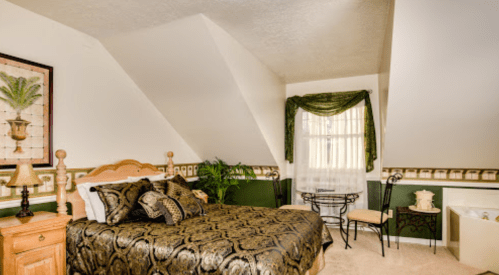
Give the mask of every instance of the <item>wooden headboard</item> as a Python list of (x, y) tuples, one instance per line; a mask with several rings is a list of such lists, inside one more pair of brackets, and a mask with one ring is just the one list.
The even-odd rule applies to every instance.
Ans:
[[(135, 177), (159, 174), (163, 173), (153, 165), (148, 163), (143, 163), (130, 159), (123, 160), (115, 164), (103, 165), (93, 170), (88, 174), (75, 180), (76, 185), (87, 182), (105, 182), (116, 181), (126, 179), (129, 177)], [(55, 153), (58, 159), (56, 180), (58, 185), (56, 199), (58, 204), (57, 211), (58, 213), (67, 215), (67, 211), (66, 200), (72, 204), (72, 209), (73, 221), (85, 217), (86, 217), (85, 204), (78, 191), (78, 190), (68, 194), (66, 192), (67, 177), (66, 172), (66, 167), (63, 160), (66, 156), (66, 152), (63, 150), (59, 150)], [(171, 151), (167, 153), (168, 158), (167, 167), (167, 176), (174, 175), (174, 167), (172, 158), (174, 154)]]

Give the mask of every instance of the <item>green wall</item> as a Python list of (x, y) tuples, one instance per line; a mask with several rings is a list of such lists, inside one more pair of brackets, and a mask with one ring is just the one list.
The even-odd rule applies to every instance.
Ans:
[[(248, 182), (241, 180), (240, 183), (239, 188), (235, 187), (229, 188), (227, 192), (227, 199), (226, 204), (265, 207), (275, 208), (276, 207), (272, 180), (252, 180)], [(281, 181), (283, 194), (286, 199), (285, 204), (290, 204), (290, 197), (291, 179), (286, 179)], [(197, 181), (190, 184), (193, 189), (197, 188)]]
[[(240, 189), (233, 189), (232, 200), (229, 204), (243, 205), (265, 207), (276, 208), (273, 186), (272, 181), (268, 180), (253, 180), (248, 183), (242, 181), (240, 184)], [(290, 194), (291, 180), (287, 179), (282, 181), (282, 193), (286, 199), (284, 204), (289, 204), (290, 198)]]
[[(57, 212), (57, 204), (54, 200), (54, 202), (52, 202), (37, 204), (30, 205), (29, 208), (32, 212), (42, 211), (51, 212)], [(20, 205), (19, 207), (0, 209), (0, 217), (12, 216), (18, 213), (21, 209)], [(67, 207), (68, 205), (68, 213), (70, 214), (72, 213), (71, 206), (68, 202)]]

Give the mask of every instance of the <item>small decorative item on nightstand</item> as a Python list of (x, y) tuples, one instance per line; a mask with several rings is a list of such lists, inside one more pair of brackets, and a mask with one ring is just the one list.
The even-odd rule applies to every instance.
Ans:
[(192, 192), (195, 196), (196, 197), (202, 200), (206, 203), (208, 203), (208, 195), (201, 190), (192, 190)]
[(22, 217), (33, 216), (33, 213), (29, 209), (29, 205), (28, 196), (29, 192), (26, 186), (31, 186), (40, 185), (42, 182), (36, 175), (33, 169), (32, 164), (27, 161), (21, 161), (17, 166), (16, 170), (12, 178), (6, 186), (11, 187), (16, 187), (23, 186), (22, 196), (22, 200), (21, 205), (22, 208), (19, 213), (16, 214), (16, 217), (20, 218)]

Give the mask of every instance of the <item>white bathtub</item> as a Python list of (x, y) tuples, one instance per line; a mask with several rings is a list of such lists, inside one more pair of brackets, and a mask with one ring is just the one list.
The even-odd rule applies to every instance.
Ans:
[[(447, 247), (457, 258), (462, 263), (484, 269), (499, 273), (499, 223), (495, 220), (499, 215), (499, 209), (479, 208), (456, 206), (448, 206), (449, 220), (447, 239)], [(489, 220), (482, 219), (484, 212), (488, 213)]]

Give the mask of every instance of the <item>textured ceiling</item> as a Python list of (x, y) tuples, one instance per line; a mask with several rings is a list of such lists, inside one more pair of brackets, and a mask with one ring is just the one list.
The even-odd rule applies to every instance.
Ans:
[(287, 83), (299, 82), (377, 73), (380, 65), (382, 48), (390, 0), (250, 0), (118, 0), (8, 0), (13, 3), (100, 39), (164, 24), (192, 15), (202, 13), (225, 30)]

